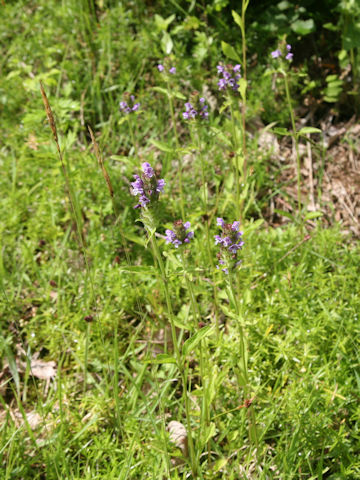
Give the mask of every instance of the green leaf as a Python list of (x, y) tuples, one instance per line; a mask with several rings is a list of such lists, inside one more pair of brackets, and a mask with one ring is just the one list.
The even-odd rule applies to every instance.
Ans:
[(292, 134), (293, 133), (289, 131), (285, 128), (281, 127), (277, 127), (272, 130), (269, 131), (279, 135), (287, 136), (291, 136)]
[(318, 218), (324, 215), (323, 214), (323, 213), (319, 211), (315, 211), (311, 212), (308, 212), (305, 216), (305, 221), (308, 220)]
[(298, 132), (299, 135), (304, 135), (314, 133), (322, 133), (322, 130), (319, 129), (314, 127), (302, 127)]
[(169, 92), (164, 88), (156, 86), (152, 88), (154, 89), (152, 90), (154, 90), (167, 96), (169, 96)]
[(161, 151), (171, 153), (175, 151), (167, 144), (163, 142), (161, 142), (157, 140), (151, 139), (150, 142), (152, 144), (156, 147)]
[(175, 364), (177, 363), (175, 358), (172, 356), (168, 354), (158, 354), (154, 359), (150, 360), (148, 360), (149, 363), (158, 364)]
[(274, 209), (274, 212), (281, 216), (283, 216), (292, 220), (294, 220), (294, 216), (288, 212), (278, 209)]
[(169, 33), (165, 32), (164, 31), (161, 41), (161, 47), (163, 51), (166, 55), (169, 55), (171, 52), (173, 48), (173, 42)]
[(291, 24), (291, 29), (296, 33), (300, 35), (307, 35), (315, 31), (315, 24), (313, 19), (303, 20), (297, 19), (299, 20), (297, 20)]
[(184, 342), (183, 349), (183, 355), (186, 356), (190, 351), (194, 350), (196, 346), (200, 343), (200, 341), (210, 334), (213, 331), (214, 327), (212, 326), (207, 326), (202, 328), (201, 328), (196, 334), (189, 338)]
[(185, 100), (188, 98), (184, 96), (181, 92), (177, 91), (176, 91), (174, 92), (173, 93), (173, 97), (174, 97), (180, 100)]
[(130, 265), (128, 266), (120, 267), (118, 271), (121, 273), (139, 274), (144, 275), (151, 275), (151, 276), (155, 275), (156, 271), (154, 267), (150, 266), (134, 266)]
[(231, 59), (239, 62), (241, 61), (239, 55), (238, 55), (233, 47), (227, 43), (223, 41), (222, 40), (221, 45), (224, 55)]
[(228, 463), (228, 459), (226, 458), (220, 458), (214, 463), (213, 468), (213, 472), (217, 472), (224, 468), (227, 464)]
[(206, 445), (209, 440), (216, 434), (216, 426), (214, 422), (211, 422), (210, 425), (207, 426), (202, 430), (200, 438), (200, 442), (201, 446), (202, 446)]
[(241, 16), (236, 12), (237, 11), (232, 10), (232, 15), (235, 22), (240, 28), (242, 31), (243, 29), (243, 24)]

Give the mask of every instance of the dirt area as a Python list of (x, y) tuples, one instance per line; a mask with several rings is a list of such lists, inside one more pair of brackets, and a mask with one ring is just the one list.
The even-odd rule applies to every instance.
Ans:
[[(320, 135), (312, 135), (312, 140), (316, 140), (316, 144), (304, 141), (300, 144), (301, 166), (301, 189), (302, 203), (307, 206), (308, 211), (321, 212), (324, 225), (331, 225), (334, 221), (339, 222), (343, 231), (356, 237), (360, 237), (360, 123), (353, 118), (346, 123), (332, 125), (330, 116), (326, 121), (321, 122), (322, 140)], [(259, 147), (271, 151), (272, 166), (276, 175), (276, 181), (280, 188), (281, 193), (271, 199), (271, 203), (266, 215), (270, 224), (277, 226), (290, 221), (285, 215), (279, 214), (279, 210), (292, 214), (297, 207), (296, 157), (294, 144), (291, 137), (284, 137), (280, 139), (273, 134), (266, 131), (259, 136)]]

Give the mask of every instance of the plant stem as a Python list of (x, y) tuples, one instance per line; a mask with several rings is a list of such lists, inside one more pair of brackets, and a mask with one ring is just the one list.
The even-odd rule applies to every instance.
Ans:
[[(240, 348), (241, 380), (244, 386), (244, 394), (246, 400), (249, 395), (250, 390), (249, 386), (249, 382), (247, 360), (247, 347), (242, 322), (242, 316), (240, 307), (236, 292), (234, 287), (233, 274), (229, 272), (228, 284), (230, 293), (229, 301), (233, 300), (235, 311), (237, 318), (237, 324), (239, 333), (240, 341)], [(257, 450), (259, 446), (256, 428), (256, 423), (255, 414), (252, 404), (249, 407), (250, 417), (249, 440), (254, 443)]]
[(182, 164), (179, 151), (180, 146), (179, 141), (176, 125), (176, 120), (174, 111), (173, 100), (172, 96), (170, 92), (171, 92), (169, 81), (167, 81), (168, 99), (170, 112), (172, 123), (175, 141), (176, 147), (176, 155), (178, 159), (178, 176), (180, 195), (180, 206), (182, 218), (185, 218), (184, 203), (183, 183), (182, 176)]
[(296, 129), (295, 118), (293, 109), (291, 103), (291, 98), (287, 74), (284, 72), (283, 74), (284, 78), (286, 94), (291, 121), (293, 133), (293, 137), (295, 142), (297, 171), (297, 187), (298, 207), (299, 221), (300, 219), (301, 211), (302, 207), (301, 200), (301, 167), (299, 149), (299, 141)]
[(194, 444), (192, 436), (190, 409), (189, 399), (187, 389), (188, 382), (187, 379), (187, 372), (184, 366), (184, 360), (180, 352), (176, 332), (176, 330), (170, 296), (167, 277), (163, 260), (154, 234), (148, 234), (151, 235), (150, 240), (154, 257), (156, 260), (160, 270), (166, 301), (171, 330), (172, 340), (174, 347), (175, 357), (182, 380), (183, 392), (183, 398), (185, 406), (185, 411), (187, 422), (187, 434), (189, 447), (190, 461), (193, 476), (196, 478), (198, 469), (197, 464)]

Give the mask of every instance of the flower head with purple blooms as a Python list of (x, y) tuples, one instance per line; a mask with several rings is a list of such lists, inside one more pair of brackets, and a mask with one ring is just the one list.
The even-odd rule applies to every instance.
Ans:
[(185, 243), (189, 243), (190, 239), (194, 237), (194, 232), (188, 231), (191, 226), (190, 222), (183, 223), (180, 219), (174, 222), (174, 230), (167, 229), (165, 232), (166, 234), (166, 244), (172, 243), (177, 249), (181, 245)]
[(140, 103), (136, 103), (134, 95), (129, 95), (131, 94), (125, 92), (124, 97), (128, 98), (128, 102), (124, 100), (119, 103), (120, 109), (123, 113), (127, 115), (128, 114), (133, 113), (139, 110), (140, 108)]
[[(190, 120), (194, 119), (198, 116), (202, 119), (208, 119), (209, 115), (208, 108), (205, 98), (199, 96), (198, 92), (193, 92), (189, 102), (185, 103), (185, 110), (182, 115), (185, 120)], [(195, 103), (195, 108), (194, 106)]]
[(222, 218), (217, 218), (217, 224), (221, 229), (222, 231), (220, 235), (215, 235), (215, 244), (220, 246), (220, 251), (217, 255), (219, 262), (218, 269), (221, 268), (227, 275), (229, 272), (229, 268), (234, 269), (242, 262), (237, 259), (237, 254), (239, 250), (241, 250), (244, 243), (242, 239), (243, 232), (239, 231), (240, 225), (240, 221), (235, 221), (231, 224), (226, 224)]
[(236, 92), (238, 91), (239, 86), (238, 82), (241, 77), (240, 70), (242, 65), (238, 64), (234, 65), (236, 66), (230, 65), (225, 65), (219, 64), (217, 67), (218, 74), (220, 78), (217, 84), (220, 91), (227, 90), (225, 89), (230, 89)]
[(168, 72), (169, 74), (174, 75), (176, 74), (176, 67), (172, 66), (172, 67), (167, 68), (162, 64), (161, 63), (157, 65), (157, 68), (160, 73)]
[(157, 201), (159, 197), (159, 195), (163, 190), (166, 182), (162, 179), (157, 179), (154, 170), (148, 162), (144, 162), (142, 165), (142, 174), (140, 175), (134, 174), (135, 181), (131, 182), (132, 191), (131, 193), (135, 196), (139, 196), (139, 202), (134, 208), (148, 207), (150, 203), (153, 203)]
[(274, 59), (282, 57), (284, 55), (286, 60), (290, 61), (291, 60), (293, 59), (293, 54), (291, 51), (292, 48), (290, 44), (287, 44), (286, 46), (286, 50), (283, 49), (285, 48), (279, 49), (279, 48), (272, 52), (271, 53), (272, 58), (274, 58)]

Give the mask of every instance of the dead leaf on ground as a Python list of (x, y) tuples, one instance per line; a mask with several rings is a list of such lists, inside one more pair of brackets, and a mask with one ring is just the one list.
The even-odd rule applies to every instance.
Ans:
[(34, 359), (34, 356), (31, 361), (31, 365), (30, 366), (32, 375), (36, 377), (37, 378), (44, 380), (48, 380), (56, 376), (56, 362), (54, 361), (48, 361), (48, 362), (38, 359)]
[(184, 457), (188, 457), (188, 451), (187, 432), (185, 426), (181, 423), (177, 421), (172, 421), (168, 424), (167, 429), (169, 433), (170, 439), (183, 453)]

